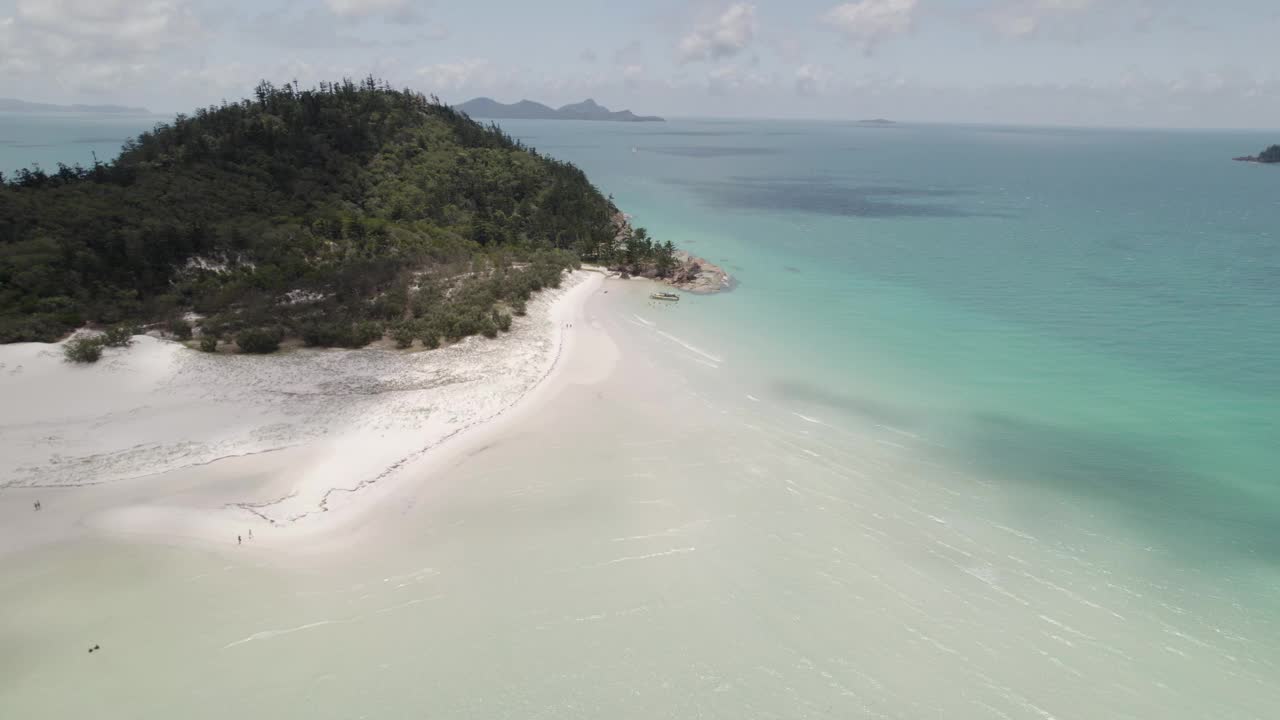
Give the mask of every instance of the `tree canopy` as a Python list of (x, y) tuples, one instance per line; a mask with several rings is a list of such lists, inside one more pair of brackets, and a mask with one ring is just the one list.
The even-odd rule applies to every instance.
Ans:
[(501, 327), (534, 290), (557, 282), (565, 267), (612, 252), (614, 207), (575, 166), (542, 155), (492, 125), (483, 126), (438, 100), (369, 79), (326, 83), (311, 89), (260, 83), (251, 99), (198, 109), (127, 142), (117, 160), (88, 167), (59, 165), (56, 173), (33, 168), (0, 180), (0, 342), (56, 339), (84, 323), (171, 322), (190, 310), (208, 317), (201, 329), (231, 341), (239, 333), (254, 348), (272, 348), (263, 338), (309, 337), (313, 344), (363, 344), (404, 323), (418, 323), (395, 337), (421, 337), (426, 344)]

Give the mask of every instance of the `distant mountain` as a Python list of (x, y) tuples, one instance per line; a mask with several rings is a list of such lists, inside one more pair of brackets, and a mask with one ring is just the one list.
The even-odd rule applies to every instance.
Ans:
[(857, 125), (879, 127), (884, 127), (896, 125), (897, 123), (891, 120), (880, 118), (873, 119), (861, 120), (856, 122)]
[(565, 105), (557, 109), (534, 101), (525, 100), (512, 104), (505, 104), (486, 97), (480, 97), (454, 107), (472, 117), (494, 119), (555, 119), (632, 122), (661, 122), (663, 118), (652, 116), (637, 116), (629, 110), (612, 111), (590, 99), (577, 103)]
[(64, 105), (35, 103), (9, 98), (0, 98), (0, 111), (9, 112), (29, 112), (33, 113), (46, 112), (108, 113), (113, 114), (151, 114), (146, 108), (111, 105), (86, 105), (82, 104)]

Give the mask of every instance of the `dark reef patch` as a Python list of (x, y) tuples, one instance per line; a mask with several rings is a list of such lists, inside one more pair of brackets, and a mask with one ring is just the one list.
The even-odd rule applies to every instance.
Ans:
[(772, 148), (743, 146), (736, 147), (722, 146), (650, 146), (637, 148), (641, 151), (673, 156), (696, 158), (715, 158), (745, 156), (762, 156), (780, 154), (780, 150)]
[(761, 210), (775, 212), (801, 212), (833, 216), (874, 218), (915, 217), (956, 218), (995, 215), (987, 209), (977, 212), (956, 204), (954, 200), (967, 194), (950, 189), (870, 185), (866, 186), (846, 185), (826, 177), (776, 178), (739, 177), (711, 181), (691, 181), (683, 179), (668, 179), (666, 183), (687, 187), (709, 204), (724, 208)]

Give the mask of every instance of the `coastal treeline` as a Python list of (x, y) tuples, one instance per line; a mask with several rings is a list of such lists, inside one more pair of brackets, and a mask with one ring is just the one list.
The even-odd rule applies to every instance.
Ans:
[(610, 268), (626, 274), (665, 278), (671, 275), (677, 264), (676, 249), (672, 241), (659, 242), (650, 237), (646, 228), (639, 227), (632, 230), (628, 227), (623, 229), (621, 239), (603, 252), (600, 261)]
[(1246, 156), (1235, 158), (1235, 160), (1239, 161), (1269, 164), (1280, 164), (1280, 145), (1272, 145), (1267, 148), (1255, 156)]
[(562, 272), (582, 260), (609, 262), (619, 254), (654, 257), (654, 243), (618, 246), (617, 210), (575, 166), (542, 155), (492, 125), (484, 126), (435, 99), (367, 79), (302, 88), (261, 83), (251, 99), (200, 109), (130, 140), (116, 160), (87, 167), (59, 165), (55, 172), (32, 167), (0, 180), (0, 342), (53, 341), (84, 325), (160, 324), (179, 338), (191, 338), (190, 312), (201, 318), (195, 332), (205, 350), (234, 341), (243, 352), (269, 352), (291, 337), (310, 345), (357, 347), (387, 336), (403, 347), (417, 341), (429, 347), (474, 334), (492, 335), (505, 329), (537, 290), (558, 285)]

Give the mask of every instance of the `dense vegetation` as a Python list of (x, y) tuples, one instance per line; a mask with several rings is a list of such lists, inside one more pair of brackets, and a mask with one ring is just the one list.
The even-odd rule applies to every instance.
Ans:
[(0, 342), (55, 340), (83, 324), (158, 323), (181, 339), (193, 337), (185, 312), (205, 316), (197, 331), (206, 351), (233, 340), (243, 352), (271, 352), (290, 337), (311, 345), (358, 347), (389, 334), (402, 348), (417, 340), (427, 347), (474, 334), (496, 335), (521, 313), (532, 292), (559, 284), (562, 271), (582, 259), (613, 264), (629, 261), (669, 265), (671, 250), (638, 232), (620, 239), (613, 220), (617, 210), (576, 167), (538, 154), (492, 125), (486, 127), (432, 98), (382, 85), (370, 78), (305, 89), (261, 83), (254, 99), (197, 110), (128, 142), (117, 160), (87, 168), (60, 165), (56, 173), (25, 169), (0, 184)]
[(1264, 150), (1256, 156), (1247, 156), (1235, 158), (1235, 160), (1268, 164), (1280, 164), (1280, 145), (1272, 145)]

